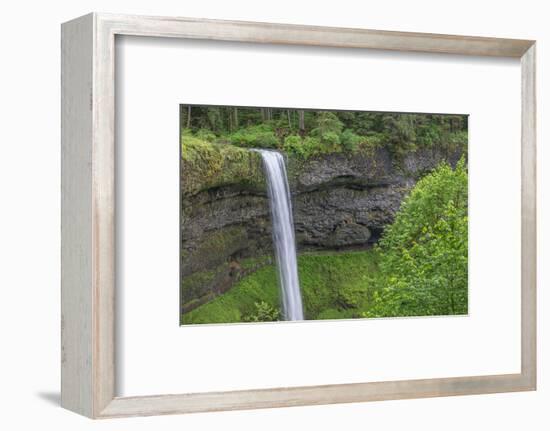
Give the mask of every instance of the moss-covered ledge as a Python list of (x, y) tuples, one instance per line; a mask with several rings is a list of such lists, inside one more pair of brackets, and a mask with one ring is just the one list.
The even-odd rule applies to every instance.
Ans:
[[(435, 148), (419, 148), (403, 156), (396, 156), (382, 143), (377, 148), (369, 147), (359, 147), (352, 151), (345, 150), (339, 147), (322, 153), (313, 153), (305, 156), (281, 149), (287, 161), (288, 177), (291, 189), (295, 193), (340, 183), (363, 187), (385, 185), (401, 181), (405, 178), (415, 179), (431, 170), (444, 159), (454, 165), (462, 153), (461, 146), (443, 149)], [(223, 140), (209, 141), (195, 136), (189, 133), (183, 133), (182, 142), (181, 190), (183, 197), (193, 196), (201, 192), (221, 188), (232, 188), (241, 192), (265, 195), (267, 189), (260, 154), (248, 148), (244, 148)]]
[(226, 186), (238, 186), (253, 191), (265, 191), (265, 181), (263, 173), (260, 154), (243, 148), (228, 144), (208, 142), (189, 135), (183, 135), (181, 145), (182, 149), (181, 182), (181, 191), (184, 196), (194, 195), (205, 190)]

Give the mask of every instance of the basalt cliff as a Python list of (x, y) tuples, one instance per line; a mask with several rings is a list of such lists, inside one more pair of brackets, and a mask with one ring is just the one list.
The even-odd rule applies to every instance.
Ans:
[[(191, 310), (228, 290), (244, 276), (271, 261), (272, 251), (271, 226), (265, 179), (259, 153), (240, 149), (234, 154), (216, 159), (214, 166), (207, 160), (189, 162), (183, 159), (181, 166), (181, 290), (183, 311)], [(455, 166), (460, 153), (451, 154), (432, 149), (419, 150), (404, 157), (394, 157), (385, 149), (368, 152), (322, 154), (305, 160), (287, 155), (286, 162), (292, 201), (298, 252), (312, 250), (338, 250), (369, 247), (379, 239), (386, 225), (392, 222), (404, 197), (418, 179), (444, 160)]]

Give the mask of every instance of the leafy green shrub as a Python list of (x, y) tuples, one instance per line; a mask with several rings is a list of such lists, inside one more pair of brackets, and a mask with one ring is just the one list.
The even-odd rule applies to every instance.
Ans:
[(352, 130), (346, 129), (341, 135), (340, 139), (342, 147), (344, 150), (352, 152), (357, 150), (359, 146), (363, 139), (359, 135), (355, 134)]
[(290, 135), (285, 138), (284, 144), (284, 148), (292, 149), (297, 147), (301, 145), (302, 141), (301, 137), (297, 135)]
[(415, 122), (416, 116), (413, 114), (385, 114), (382, 119), (384, 130), (390, 150), (397, 156), (403, 156), (408, 152), (416, 150), (416, 132), (417, 128)]
[(181, 131), (181, 133), (182, 139), (185, 135), (186, 137), (193, 136), (193, 133), (191, 129), (187, 128), (183, 128)]
[(220, 131), (224, 128), (223, 113), (223, 108), (219, 107), (210, 107), (206, 109), (207, 113), (207, 124), (202, 123), (202, 128), (208, 128), (215, 131)]
[(340, 135), (342, 131), (343, 124), (335, 113), (329, 112), (319, 112), (315, 119), (316, 127), (311, 132), (310, 136), (317, 139), (319, 144), (316, 153), (326, 153), (340, 150), (339, 149), (340, 141)]
[(303, 146), (301, 137), (296, 135), (290, 135), (285, 138), (283, 146), (283, 150), (287, 152), (292, 153), (304, 157), (305, 155), (304, 146)]
[(318, 113), (315, 120), (316, 124), (316, 128), (313, 129), (311, 133), (312, 135), (320, 137), (329, 132), (332, 132), (338, 135), (342, 132), (343, 124), (335, 113), (331, 112), (322, 112), (324, 111)]
[(281, 320), (280, 319), (281, 316), (280, 309), (272, 306), (268, 303), (264, 301), (254, 302), (255, 311), (250, 314), (243, 316), (243, 321), (248, 322), (268, 322)]
[(284, 151), (291, 153), (300, 157), (306, 159), (312, 156), (325, 152), (326, 146), (322, 144), (319, 138), (309, 136), (303, 139), (300, 136), (294, 135), (286, 137), (283, 146)]
[(303, 141), (304, 153), (305, 158), (321, 153), (322, 148), (321, 141), (317, 138), (311, 136), (307, 136)]
[(419, 126), (417, 134), (417, 142), (419, 146), (428, 147), (432, 147), (437, 144), (441, 142), (442, 135), (441, 132), (441, 128), (431, 122), (430, 124), (423, 126)]
[(460, 131), (453, 133), (449, 134), (448, 138), (447, 148), (451, 151), (461, 151), (466, 153), (468, 148), (468, 131)]
[(216, 135), (211, 131), (207, 129), (200, 129), (194, 134), (197, 138), (208, 142), (212, 142), (216, 139)]
[(468, 218), (467, 209), (468, 187), (467, 170), (463, 157), (454, 170), (448, 164), (444, 163), (420, 180), (402, 204), (394, 223), (386, 229), (379, 243), (378, 250), (380, 257), (380, 288), (375, 296), (374, 305), (364, 316), (368, 317), (464, 314), (468, 312)]
[(371, 152), (375, 150), (383, 147), (386, 145), (387, 139), (385, 135), (381, 133), (374, 133), (364, 137), (360, 145), (362, 150), (363, 149)]
[(297, 135), (290, 135), (285, 138), (283, 146), (284, 151), (297, 155), (305, 159), (315, 155), (326, 153), (337, 152), (344, 150), (352, 152), (358, 150), (362, 142), (367, 143), (367, 139), (355, 134), (351, 130), (347, 129), (340, 136), (337, 132), (328, 131), (321, 135), (308, 136), (303, 139)]
[(323, 152), (327, 152), (338, 151), (340, 143), (340, 139), (339, 135), (335, 132), (329, 131), (321, 135), (321, 141), (323, 145)]
[(258, 146), (264, 148), (277, 148), (279, 145), (279, 141), (273, 132), (263, 132), (265, 133), (258, 134), (256, 141)]
[(279, 142), (272, 128), (267, 124), (262, 124), (260, 125), (252, 126), (245, 128), (239, 130), (229, 136), (230, 141), (235, 145), (247, 147), (277, 148), (279, 144)]

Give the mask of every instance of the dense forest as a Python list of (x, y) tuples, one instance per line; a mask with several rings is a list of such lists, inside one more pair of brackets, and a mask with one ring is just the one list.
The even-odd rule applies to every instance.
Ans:
[(298, 270), (306, 319), (364, 318), (463, 314), (468, 313), (468, 184), (467, 163), (468, 117), (463, 115), (418, 114), (197, 106), (181, 105), (180, 112), (182, 161), (182, 323), (212, 323), (251, 322), (283, 320), (276, 266), (267, 243), (271, 242), (269, 211), (266, 203), (264, 174), (252, 148), (274, 149), (286, 155), (293, 200), (298, 247)]
[(242, 147), (274, 148), (305, 157), (335, 151), (352, 151), (383, 146), (389, 149), (396, 156), (416, 149), (437, 146), (451, 150), (459, 148), (464, 149), (467, 142), (468, 119), (466, 115), (414, 114), (349, 111), (324, 111), (266, 108), (213, 107), (180, 105), (180, 123), (183, 131), (205, 141), (227, 143)]

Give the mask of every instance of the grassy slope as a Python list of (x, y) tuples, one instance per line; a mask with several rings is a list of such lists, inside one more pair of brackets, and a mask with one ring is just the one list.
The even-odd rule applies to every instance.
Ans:
[[(362, 312), (368, 310), (373, 291), (371, 279), (377, 275), (377, 257), (373, 250), (351, 252), (303, 254), (298, 257), (299, 274), (306, 319), (330, 319), (360, 317)], [(204, 305), (182, 316), (182, 323), (225, 323), (240, 322), (255, 312), (255, 303), (262, 301), (279, 308), (279, 291), (276, 270), (272, 264), (243, 279), (227, 293)]]

